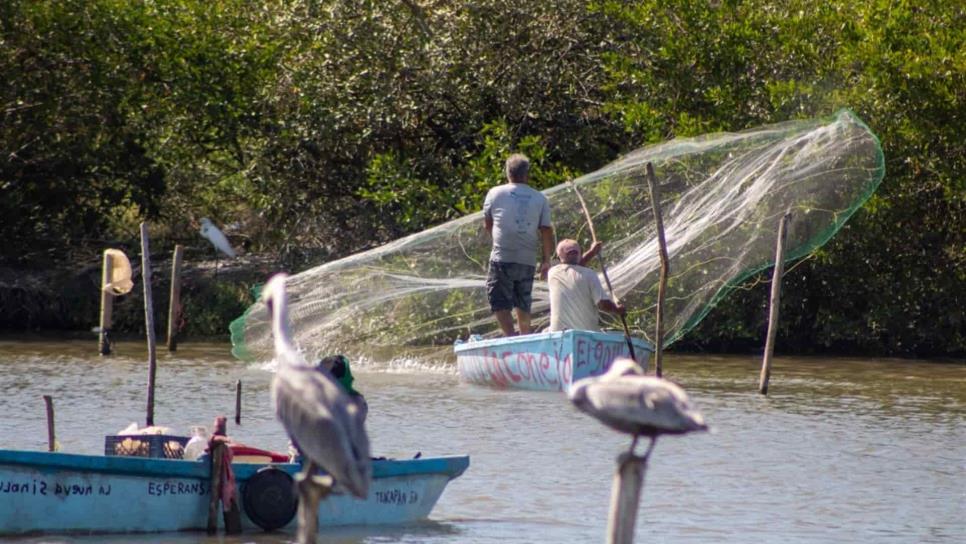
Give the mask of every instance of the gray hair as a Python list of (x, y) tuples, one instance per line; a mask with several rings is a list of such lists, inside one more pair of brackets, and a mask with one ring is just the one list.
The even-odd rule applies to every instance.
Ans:
[(522, 154), (513, 154), (506, 160), (505, 169), (507, 179), (512, 182), (525, 182), (528, 178), (529, 169), (530, 163), (528, 158)]

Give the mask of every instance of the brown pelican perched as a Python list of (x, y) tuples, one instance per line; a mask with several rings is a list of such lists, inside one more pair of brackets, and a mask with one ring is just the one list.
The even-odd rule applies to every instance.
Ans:
[[(272, 385), (272, 394), (277, 416), (305, 459), (303, 469), (298, 478), (299, 504), (299, 542), (315, 542), (318, 507), (320, 499), (331, 490), (333, 482), (360, 498), (367, 496), (372, 473), (369, 443), (359, 407), (344, 391), (328, 372), (309, 365), (299, 351), (294, 347), (289, 329), (287, 299), (285, 289), (286, 274), (276, 274), (264, 287), (262, 297), (272, 315), (277, 370)], [(330, 478), (314, 477), (318, 468), (323, 468)]]
[(613, 429), (632, 435), (633, 439), (629, 452), (632, 456), (639, 436), (646, 436), (652, 439), (644, 458), (650, 453), (658, 436), (665, 434), (679, 434), (708, 429), (701, 414), (694, 409), (683, 389), (664, 379), (644, 375), (638, 364), (630, 359), (621, 358), (614, 361), (609, 371), (600, 376), (579, 380), (567, 391), (571, 402), (580, 410), (592, 416)]

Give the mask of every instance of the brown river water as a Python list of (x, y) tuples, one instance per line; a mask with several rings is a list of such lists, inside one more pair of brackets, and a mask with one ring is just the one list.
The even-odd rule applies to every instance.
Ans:
[[(750, 542), (767, 543), (966, 542), (966, 362), (778, 357), (767, 398), (756, 393), (760, 358), (670, 354), (665, 359), (665, 374), (685, 388), (713, 428), (713, 432), (659, 440), (646, 473), (635, 541), (658, 543)], [(368, 427), (374, 454), (400, 458), (467, 453), (472, 457), (469, 470), (450, 484), (427, 522), (402, 527), (325, 530), (319, 542), (352, 543), (545, 543), (603, 542), (614, 461), (630, 440), (576, 411), (560, 393), (497, 390), (460, 383), (454, 365), (399, 361), (353, 364), (357, 387), (370, 401)], [(146, 351), (142, 344), (120, 343), (111, 357), (98, 357), (94, 338), (85, 342), (0, 340), (0, 448), (46, 450), (46, 423), (42, 395), (53, 395), (58, 442), (64, 452), (103, 454), (104, 435), (115, 433), (134, 421), (144, 424), (146, 399)], [(286, 437), (270, 411), (270, 363), (245, 364), (230, 357), (228, 344), (184, 343), (175, 355), (159, 350), (155, 421), (186, 435), (190, 425), (210, 425), (215, 415), (233, 416), (235, 380), (243, 381), (242, 426), (230, 422), (229, 435), (250, 445), (285, 451)], [(239, 538), (181, 533), (157, 535), (34, 536), (19, 542), (69, 542), (276, 543), (292, 541), (289, 534), (248, 534)]]

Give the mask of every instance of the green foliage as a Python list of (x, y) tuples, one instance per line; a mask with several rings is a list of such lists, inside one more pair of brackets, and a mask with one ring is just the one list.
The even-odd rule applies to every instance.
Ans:
[[(239, 223), (257, 252), (274, 251), (288, 258), (293, 269), (366, 248), (479, 209), (487, 188), (503, 181), (502, 164), (508, 152), (522, 151), (533, 159), (533, 185), (547, 187), (591, 170), (644, 143), (852, 109), (882, 138), (888, 173), (878, 193), (821, 255), (800, 265), (788, 279), (782, 333), (787, 349), (916, 354), (962, 353), (966, 348), (966, 160), (964, 105), (966, 88), (966, 11), (958, 2), (808, 1), (583, 0), (541, 1), (323, 1), (180, 0), (7, 0), (0, 10), (0, 260), (32, 265), (63, 259), (83, 246), (136, 237), (136, 223), (150, 218), (163, 236), (195, 240), (198, 217)], [(760, 344), (761, 287), (726, 300), (694, 334), (695, 345), (739, 346)], [(223, 331), (215, 320), (197, 330)], [(227, 307), (234, 294), (211, 303)]]

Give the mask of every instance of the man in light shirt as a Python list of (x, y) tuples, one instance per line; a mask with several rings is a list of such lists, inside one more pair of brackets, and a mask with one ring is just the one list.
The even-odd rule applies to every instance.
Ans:
[(530, 325), (531, 295), (538, 252), (542, 249), (541, 278), (545, 278), (550, 266), (553, 247), (553, 233), (551, 222), (549, 202), (543, 194), (529, 186), (529, 161), (524, 155), (514, 154), (507, 159), (505, 167), (508, 183), (493, 187), (486, 196), (483, 209), (485, 226), (493, 241), (486, 283), (488, 302), (505, 336), (516, 335), (511, 311), (515, 309), (520, 334), (531, 333)]
[(557, 246), (556, 251), (561, 263), (551, 268), (548, 274), (548, 284), (550, 296), (550, 331), (560, 331), (572, 329), (599, 331), (598, 310), (620, 315), (626, 314), (624, 306), (613, 302), (603, 288), (595, 271), (583, 265), (599, 252), (601, 246), (599, 242), (595, 243), (586, 254), (582, 255), (580, 245), (575, 240), (563, 239)]

